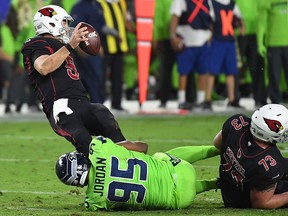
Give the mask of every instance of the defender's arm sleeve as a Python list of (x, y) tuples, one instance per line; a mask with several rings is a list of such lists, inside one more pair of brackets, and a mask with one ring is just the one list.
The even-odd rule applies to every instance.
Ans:
[(265, 41), (264, 40), (267, 29), (268, 10), (269, 5), (269, 1), (256, 0), (258, 1), (258, 25), (257, 38), (257, 42), (258, 46), (263, 46)]

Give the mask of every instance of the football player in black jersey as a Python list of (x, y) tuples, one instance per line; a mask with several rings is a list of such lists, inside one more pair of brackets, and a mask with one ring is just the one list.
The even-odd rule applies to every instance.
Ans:
[(221, 131), (215, 136), (214, 141), (215, 146), (220, 150), (221, 159), (219, 184), (221, 191), (225, 207), (240, 208), (249, 208), (272, 209), (288, 206), (288, 183), (287, 179), (288, 167), (288, 161), (282, 155), (276, 144), (287, 142), (288, 138), (288, 112), (287, 108), (279, 104), (269, 104), (260, 108), (253, 113), (252, 118), (248, 118), (247, 116), (240, 114), (235, 115), (226, 120)]
[(78, 46), (81, 41), (87, 40), (83, 35), (87, 34), (86, 27), (80, 28), (80, 22), (75, 28), (73, 32), (69, 27), (69, 23), (74, 19), (62, 8), (55, 5), (49, 5), (38, 10), (34, 17), (34, 27), (36, 32), (36, 36), (26, 41), (22, 49), (24, 65), (30, 81), (38, 97), (42, 104), (44, 112), (49, 121), (51, 126), (56, 133), (64, 137), (74, 145), (77, 150), (87, 156), (89, 152), (89, 146), (93, 135), (100, 135), (107, 136), (116, 143), (120, 142), (128, 147), (130, 144), (132, 150), (135, 143), (126, 140), (121, 131), (116, 120), (110, 111), (103, 104), (94, 104), (90, 103), (85, 89), (80, 80), (73, 52)]

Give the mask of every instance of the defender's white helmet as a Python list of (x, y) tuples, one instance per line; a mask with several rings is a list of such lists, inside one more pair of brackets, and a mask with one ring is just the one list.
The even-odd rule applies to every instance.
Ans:
[(35, 30), (37, 35), (43, 34), (44, 33), (48, 33), (53, 35), (54, 36), (58, 36), (62, 39), (64, 43), (68, 42), (69, 38), (68, 34), (69, 28), (68, 29), (63, 26), (63, 21), (69, 22), (66, 24), (68, 24), (73, 21), (73, 18), (62, 8), (58, 6), (54, 5), (50, 5), (43, 7), (38, 10), (38, 11), (35, 15), (33, 21)]
[(288, 109), (282, 105), (278, 104), (267, 104), (269, 105), (265, 105), (254, 112), (251, 119), (251, 123), (250, 130), (253, 135), (253, 136), (262, 141), (274, 143), (278, 143), (278, 142), (282, 143), (287, 142), (288, 138)]

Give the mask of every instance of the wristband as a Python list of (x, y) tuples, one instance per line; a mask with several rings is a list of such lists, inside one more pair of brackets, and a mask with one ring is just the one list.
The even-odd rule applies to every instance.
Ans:
[(67, 50), (71, 53), (74, 49), (73, 50), (72, 46), (68, 43), (64, 45)]

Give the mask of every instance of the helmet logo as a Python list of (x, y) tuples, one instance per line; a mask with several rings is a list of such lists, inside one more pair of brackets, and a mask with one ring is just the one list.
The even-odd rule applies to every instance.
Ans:
[(264, 120), (267, 125), (271, 131), (273, 131), (277, 133), (282, 130), (283, 130), (283, 126), (282, 125), (279, 121), (275, 120), (267, 119), (263, 117)]
[(51, 17), (57, 14), (55, 10), (54, 9), (50, 7), (45, 7), (47, 8), (43, 8), (38, 11), (39, 12), (43, 15), (46, 16)]

